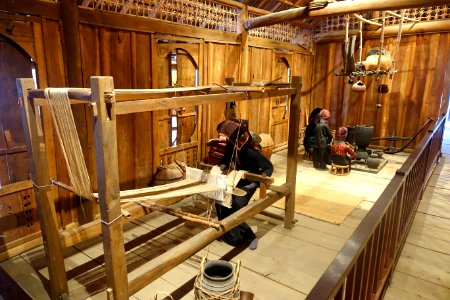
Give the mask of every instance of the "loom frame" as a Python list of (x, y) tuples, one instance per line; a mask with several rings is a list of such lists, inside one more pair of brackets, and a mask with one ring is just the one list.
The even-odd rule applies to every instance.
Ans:
[[(301, 76), (293, 76), (291, 85), (256, 87), (252, 86), (204, 87), (139, 90), (115, 90), (113, 78), (108, 76), (93, 76), (90, 80), (91, 89), (69, 89), (68, 93), (72, 103), (90, 103), (95, 121), (94, 132), (97, 179), (101, 220), (96, 220), (68, 230), (59, 230), (56, 218), (54, 187), (51, 187), (43, 133), (36, 107), (43, 104), (44, 90), (34, 88), (34, 79), (17, 79), (16, 83), (18, 92), (22, 120), (29, 154), (31, 177), (35, 191), (49, 274), (50, 295), (52, 299), (60, 299), (69, 293), (62, 249), (102, 233), (106, 274), (108, 299), (125, 299), (173, 268), (245, 220), (261, 212), (279, 199), (286, 197), (284, 223), (285, 228), (292, 229), (294, 222), (295, 190), (298, 148), (301, 81)], [(122, 114), (150, 111), (174, 107), (258, 99), (285, 95), (291, 97), (289, 121), (288, 156), (287, 161), (286, 182), (281, 186), (275, 187), (262, 199), (255, 201), (223, 220), (221, 229), (208, 228), (129, 273), (127, 269), (123, 235), (123, 224), (147, 214), (149, 210), (133, 203), (120, 204), (120, 197), (116, 127), (116, 116)], [(132, 214), (130, 219), (121, 218), (123, 208)], [(172, 204), (168, 199), (156, 203), (165, 205)]]

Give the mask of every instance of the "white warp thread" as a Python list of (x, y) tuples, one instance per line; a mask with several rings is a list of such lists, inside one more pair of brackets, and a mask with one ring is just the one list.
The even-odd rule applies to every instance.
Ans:
[(241, 179), (245, 171), (233, 171), (228, 174), (228, 176), (221, 173), (220, 169), (218, 170), (213, 168), (210, 172), (205, 172), (199, 169), (194, 168), (186, 167), (186, 178), (195, 180), (207, 183), (218, 187), (218, 190), (201, 193), (202, 196), (213, 199), (223, 205), (227, 207), (231, 207), (232, 197), (232, 188), (236, 186), (237, 182)]
[(49, 109), (50, 109), (55, 130), (66, 162), (68, 173), (72, 187), (77, 194), (87, 199), (93, 199), (89, 175), (84, 158), (82, 150), (70, 104), (67, 88), (45, 88), (45, 95)]

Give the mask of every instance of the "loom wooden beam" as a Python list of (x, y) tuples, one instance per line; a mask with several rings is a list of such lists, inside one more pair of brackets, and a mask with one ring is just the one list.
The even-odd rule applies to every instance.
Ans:
[(253, 93), (250, 88), (246, 88), (247, 92), (226, 93), (220, 94), (198, 95), (193, 96), (177, 97), (154, 99), (147, 99), (132, 101), (115, 102), (114, 107), (114, 113), (118, 115), (125, 114), (174, 108), (184, 106), (199, 105), (235, 101), (249, 100), (273, 97), (293, 94), (296, 90), (287, 88), (279, 89), (271, 89), (267, 88), (253, 87), (255, 91)]
[(61, 296), (68, 293), (68, 287), (61, 244), (59, 240), (59, 236), (58, 225), (55, 206), (55, 194), (50, 188), (43, 188), (49, 186), (50, 180), (47, 160), (47, 156), (44, 143), (43, 131), (38, 129), (38, 124), (40, 117), (35, 116), (35, 109), (30, 103), (28, 97), (28, 89), (34, 88), (34, 81), (31, 79), (17, 79), (16, 83), (18, 94), (20, 98), (20, 110), (29, 156), (29, 162), (31, 174), (31, 179), (34, 184), (34, 189), (38, 211), (42, 235), (44, 240), (44, 244), (49, 275), (50, 287), (50, 295), (52, 299), (60, 299)]
[(188, 240), (165, 252), (156, 258), (146, 263), (137, 269), (130, 272), (128, 276), (129, 282), (129, 288), (130, 294), (133, 294), (175, 267), (230, 230), (243, 222), (247, 219), (254, 216), (286, 195), (274, 192), (270, 192), (265, 199), (254, 201), (223, 220), (222, 221), (223, 227), (219, 229), (209, 228), (196, 235)]
[(285, 200), (285, 212), (284, 227), (290, 229), (294, 226), (295, 200), (296, 181), (297, 169), (298, 145), (300, 110), (300, 103), (302, 82), (302, 78), (299, 76), (292, 76), (292, 87), (296, 88), (296, 93), (291, 96), (291, 100), (289, 114), (289, 123), (288, 146), (286, 178), (286, 183), (290, 184), (290, 191)]
[(272, 25), (298, 19), (320, 17), (336, 15), (341, 15), (371, 11), (388, 10), (395, 10), (405, 8), (409, 8), (434, 6), (450, 4), (450, 0), (437, 0), (433, 1), (425, 0), (406, 0), (400, 1), (378, 0), (357, 0), (353, 1), (346, 1), (329, 3), (327, 6), (321, 9), (314, 10), (310, 10), (306, 7), (301, 7), (274, 13), (269, 15), (257, 17), (245, 20), (244, 24), (245, 30)]
[(106, 277), (108, 286), (113, 290), (114, 299), (119, 300), (124, 300), (128, 299), (127, 270), (123, 234), (123, 227), (120, 220), (122, 213), (119, 192), (119, 176), (116, 125), (116, 117), (109, 111), (105, 102), (105, 93), (111, 93), (114, 89), (112, 77), (103, 77), (97, 76), (91, 78), (92, 100), (95, 101), (97, 108), (97, 118), (94, 129), (96, 158), (97, 179), (99, 199), (104, 252)]
[[(61, 243), (63, 247), (69, 247), (74, 245), (85, 240), (98, 236), (101, 232), (100, 220), (95, 220), (88, 223), (60, 232), (60, 237)], [(136, 203), (131, 202), (129, 203), (122, 204), (122, 208), (131, 214), (128, 218), (120, 218), (120, 221), (123, 225), (141, 217), (149, 214), (153, 212), (153, 210), (143, 207)], [(154, 201), (158, 204), (165, 205), (171, 205), (179, 201), (180, 201), (179, 197), (177, 198), (166, 199), (162, 199), (159, 201)]]

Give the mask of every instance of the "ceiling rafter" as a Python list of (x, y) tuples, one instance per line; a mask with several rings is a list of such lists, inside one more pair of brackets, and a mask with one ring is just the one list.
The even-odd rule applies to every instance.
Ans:
[[(254, 18), (246, 20), (244, 25), (247, 30), (260, 27), (267, 26), (289, 21), (310, 18), (357, 13), (378, 10), (392, 10), (406, 8), (425, 7), (431, 5), (430, 1), (426, 0), (407, 0), (397, 1), (375, 0), (365, 0), (345, 1), (333, 2), (328, 4), (324, 1), (317, 0), (310, 2), (317, 4), (321, 3), (325, 5), (323, 8), (313, 9), (306, 7), (301, 7), (273, 13), (269, 15)], [(434, 0), (432, 4), (435, 5), (445, 5), (450, 4), (450, 0)]]

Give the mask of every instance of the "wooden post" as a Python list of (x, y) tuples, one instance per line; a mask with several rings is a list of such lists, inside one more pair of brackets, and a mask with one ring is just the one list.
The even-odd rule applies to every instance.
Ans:
[(248, 17), (248, 5), (245, 5), (243, 9), (241, 11), (241, 39), (242, 37), (241, 44), (241, 68), (240, 81), (243, 82), (247, 82), (250, 80), (249, 75), (249, 71), (248, 67), (249, 61), (249, 56), (248, 35), (248, 30), (245, 30), (245, 29), (243, 25), (246, 20)]
[(71, 0), (61, 0), (60, 6), (64, 40), (64, 48), (66, 56), (66, 62), (69, 86), (76, 87), (83, 87), (82, 74), (81, 49), (80, 44), (78, 10), (77, 1)]
[(286, 196), (285, 205), (285, 212), (284, 227), (290, 229), (293, 227), (294, 220), (295, 204), (296, 177), (297, 173), (298, 142), (299, 131), (300, 103), (302, 80), (301, 76), (292, 76), (292, 87), (296, 87), (296, 94), (291, 96), (290, 112), (289, 119), (288, 155), (287, 160), (286, 182), (290, 185), (290, 193)]
[[(112, 288), (114, 299), (128, 299), (128, 284), (125, 251), (124, 246), (122, 222), (120, 220), (122, 214), (121, 210), (120, 197), (117, 143), (116, 126), (116, 118), (113, 107), (115, 98), (112, 92), (114, 88), (112, 77), (95, 76), (91, 78), (92, 101), (95, 101), (97, 108), (97, 117), (94, 130), (98, 188), (104, 251), (106, 275), (108, 287)], [(108, 96), (108, 105), (105, 100)]]
[(44, 240), (44, 246), (49, 274), (50, 290), (50, 295), (52, 299), (58, 299), (64, 294), (68, 293), (68, 288), (63, 256), (58, 227), (56, 212), (54, 203), (55, 199), (55, 195), (50, 188), (50, 181), (43, 132), (38, 126), (40, 118), (35, 116), (35, 109), (28, 99), (28, 89), (34, 89), (34, 79), (17, 79), (16, 84), (18, 93), (20, 100), (20, 108), (22, 123), (25, 133), (25, 138), (28, 150), (28, 155), (32, 181), (34, 186), (42, 235)]

